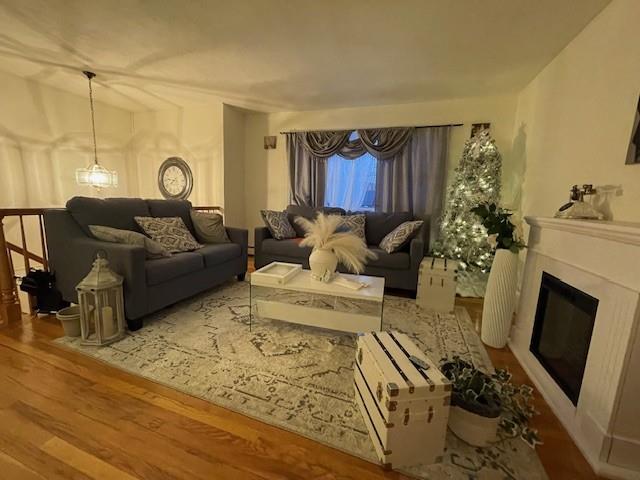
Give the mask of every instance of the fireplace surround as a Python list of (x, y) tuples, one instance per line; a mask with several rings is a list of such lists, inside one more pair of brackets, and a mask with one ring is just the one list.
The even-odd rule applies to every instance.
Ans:
[[(525, 217), (530, 228), (517, 315), (508, 344), (529, 376), (597, 473), (610, 478), (640, 479), (640, 337), (638, 325), (640, 298), (640, 225), (614, 222), (571, 220), (536, 217)], [(547, 328), (547, 341), (542, 344), (542, 355), (538, 348)], [(557, 287), (550, 298), (547, 285)], [(543, 318), (550, 305), (549, 319)], [(571, 302), (579, 304), (579, 308), (572, 309)], [(570, 328), (577, 337), (570, 338)], [(569, 316), (571, 321), (562, 323)]]

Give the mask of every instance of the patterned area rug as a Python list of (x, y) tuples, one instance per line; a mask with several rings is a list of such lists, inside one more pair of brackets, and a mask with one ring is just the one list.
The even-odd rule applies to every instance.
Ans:
[[(57, 342), (120, 368), (263, 421), (297, 433), (378, 464), (364, 421), (354, 401), (352, 364), (355, 356), (355, 336), (274, 321), (257, 320), (249, 332), (249, 288), (246, 282), (232, 282), (157, 313), (146, 319), (144, 328), (109, 346), (101, 348), (80, 346), (78, 339), (61, 338)], [(473, 361), (479, 368), (492, 369), (491, 363), (465, 309), (458, 307), (455, 314), (434, 314), (423, 311), (410, 299), (385, 296), (384, 329), (396, 329), (406, 334), (433, 360), (456, 354)], [(443, 464), (416, 467), (404, 472), (422, 479), (547, 479), (536, 453), (521, 441), (504, 439), (488, 448), (474, 448), (459, 440), (449, 432)]]

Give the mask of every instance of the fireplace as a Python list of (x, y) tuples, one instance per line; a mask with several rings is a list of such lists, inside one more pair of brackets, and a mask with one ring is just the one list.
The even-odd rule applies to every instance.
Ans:
[(599, 300), (543, 271), (530, 346), (530, 350), (575, 406), (577, 405), (582, 383)]

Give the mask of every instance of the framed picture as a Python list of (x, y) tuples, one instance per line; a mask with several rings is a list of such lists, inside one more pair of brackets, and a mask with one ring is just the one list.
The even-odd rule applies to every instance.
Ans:
[(640, 164), (640, 98), (639, 98), (634, 114), (633, 124), (629, 146), (626, 159), (626, 164)]

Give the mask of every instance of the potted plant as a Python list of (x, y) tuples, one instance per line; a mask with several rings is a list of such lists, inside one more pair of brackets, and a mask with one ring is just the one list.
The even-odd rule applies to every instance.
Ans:
[(331, 282), (339, 261), (350, 271), (357, 274), (362, 272), (368, 258), (376, 258), (375, 254), (367, 248), (365, 241), (350, 231), (338, 231), (343, 219), (337, 215), (326, 215), (320, 212), (313, 222), (303, 217), (297, 217), (295, 221), (306, 230), (305, 238), (301, 241), (300, 246), (309, 246), (313, 248), (309, 261), (312, 277), (325, 282)]
[(531, 403), (533, 389), (527, 385), (515, 385), (511, 383), (511, 374), (505, 369), (496, 369), (493, 374), (487, 374), (475, 368), (472, 364), (454, 356), (452, 360), (446, 359), (441, 360), (441, 371), (452, 383), (452, 399), (448, 426), (457, 437), (474, 446), (483, 447), (497, 440), (499, 429), (501, 434), (509, 438), (519, 437), (532, 448), (541, 443), (536, 430), (529, 428), (529, 419), (536, 413)]
[(511, 221), (512, 213), (491, 203), (476, 206), (471, 211), (480, 217), (483, 225), (488, 234), (488, 242), (495, 252), (488, 280), (483, 307), (481, 338), (484, 343), (495, 348), (502, 348), (506, 345), (511, 325), (513, 312), (515, 308), (518, 253), (525, 246), (517, 234), (516, 227)]

